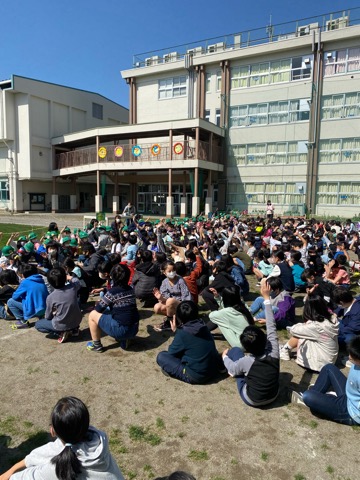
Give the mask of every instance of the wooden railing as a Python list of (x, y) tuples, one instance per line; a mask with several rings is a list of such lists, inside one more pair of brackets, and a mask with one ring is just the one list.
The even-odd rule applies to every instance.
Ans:
[[(103, 158), (98, 157), (98, 153), (95, 147), (89, 147), (61, 153), (56, 155), (56, 169), (60, 169), (81, 166), (89, 166), (98, 163), (120, 163), (119, 164), (130, 162), (149, 162), (157, 163), (170, 160), (170, 144), (158, 143), (160, 150), (158, 154), (154, 154), (153, 144), (139, 144), (141, 148), (141, 153), (138, 157), (133, 154), (132, 146), (128, 144), (114, 145), (100, 145), (106, 148), (106, 156)], [(218, 146), (213, 146), (211, 158), (209, 158), (210, 147), (207, 142), (200, 141), (198, 154), (196, 159), (196, 154), (195, 141), (186, 141), (186, 142), (174, 142), (173, 146), (172, 157), (172, 161), (197, 159), (222, 164), (222, 148)], [(175, 154), (174, 147), (176, 143), (180, 143), (183, 147), (183, 151)], [(115, 150), (120, 147), (122, 150), (122, 156), (116, 156), (120, 152)]]

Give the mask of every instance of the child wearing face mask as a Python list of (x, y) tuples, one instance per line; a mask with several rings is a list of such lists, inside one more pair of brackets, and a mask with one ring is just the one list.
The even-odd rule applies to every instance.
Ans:
[(153, 291), (154, 295), (158, 302), (154, 307), (154, 312), (157, 314), (162, 314), (166, 315), (161, 324), (154, 326), (154, 330), (159, 332), (169, 330), (171, 330), (171, 326), (170, 322), (175, 314), (176, 309), (180, 302), (187, 300), (192, 300), (191, 294), (184, 279), (177, 275), (174, 262), (168, 261), (162, 265), (162, 270), (166, 277), (163, 281), (159, 289), (155, 288)]

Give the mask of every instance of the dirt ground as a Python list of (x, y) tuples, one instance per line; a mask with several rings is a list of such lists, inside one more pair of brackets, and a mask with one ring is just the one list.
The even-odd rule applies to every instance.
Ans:
[[(354, 480), (359, 478), (359, 466), (358, 449), (360, 429), (343, 426), (314, 417), (306, 408), (289, 404), (287, 396), (289, 387), (302, 391), (316, 379), (293, 362), (281, 362), (281, 392), (277, 401), (267, 409), (253, 409), (244, 405), (238, 395), (235, 380), (222, 374), (213, 383), (201, 386), (191, 386), (164, 376), (156, 364), (156, 353), (168, 347), (172, 337), (171, 333), (155, 333), (150, 327), (161, 320), (149, 309), (141, 309), (141, 327), (137, 338), (128, 351), (124, 351), (108, 336), (102, 340), (107, 349), (103, 354), (87, 351), (85, 346), (90, 337), (85, 313), (82, 325), (82, 337), (60, 344), (33, 329), (12, 331), (9, 322), (0, 319), (0, 473), (36, 446), (44, 443), (47, 438), (50, 411), (60, 396), (77, 395), (89, 406), (92, 424), (106, 431), (110, 439), (110, 447), (127, 479), (143, 480), (165, 475), (178, 469), (190, 472), (199, 480), (260, 480), (274, 479), (315, 480), (319, 479)], [(215, 338), (219, 352), (228, 346), (219, 334)]]

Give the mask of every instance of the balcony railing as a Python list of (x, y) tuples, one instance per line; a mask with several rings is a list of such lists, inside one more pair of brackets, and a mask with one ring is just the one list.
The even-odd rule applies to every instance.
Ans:
[[(169, 143), (158, 143), (156, 144), (140, 144), (141, 152), (139, 156), (134, 155), (133, 148), (130, 144), (112, 145), (100, 145), (106, 148), (106, 156), (103, 158), (98, 157), (98, 153), (95, 147), (84, 148), (62, 153), (56, 155), (56, 169), (61, 169), (82, 166), (88, 166), (98, 163), (115, 163), (119, 164), (119, 170), (122, 163), (136, 162), (141, 163), (145, 162), (150, 164), (149, 168), (160, 162), (170, 161), (171, 151)], [(222, 147), (217, 146), (213, 146), (210, 159), (210, 147), (209, 143), (203, 141), (199, 141), (198, 155), (196, 157), (196, 152), (195, 141), (174, 142), (172, 146), (172, 161), (193, 160), (200, 160), (223, 164), (222, 157)], [(154, 145), (161, 147), (154, 150)], [(121, 151), (122, 149), (122, 155), (118, 156)]]

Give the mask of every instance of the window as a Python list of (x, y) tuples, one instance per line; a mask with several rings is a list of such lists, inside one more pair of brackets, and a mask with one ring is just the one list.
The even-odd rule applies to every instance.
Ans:
[(222, 73), (221, 71), (217, 71), (216, 74), (216, 91), (221, 91), (222, 83)]
[(210, 93), (211, 91), (211, 75), (210, 73), (206, 73), (205, 85), (206, 93)]
[(334, 75), (354, 72), (360, 70), (360, 48), (358, 47), (351, 48), (335, 51), (331, 51), (325, 52), (324, 57), (324, 76), (330, 76)]
[(352, 92), (350, 93), (325, 96), (324, 95), (322, 103), (322, 119), (326, 120), (335, 118), (339, 118), (360, 117), (360, 92)]
[(178, 76), (180, 77), (169, 78), (161, 80), (160, 79), (158, 83), (159, 99), (164, 99), (180, 97), (187, 95), (187, 83), (186, 76)]
[(221, 112), (220, 109), (216, 109), (215, 112), (215, 121), (216, 125), (220, 127), (221, 116)]
[(9, 184), (8, 180), (1, 179), (0, 182), (0, 200), (5, 200), (5, 201), (10, 199), (9, 188)]
[[(231, 88), (233, 89), (280, 83), (305, 79), (311, 77), (311, 72), (313, 64), (313, 54), (304, 56), (277, 60), (250, 65), (235, 66), (231, 68)], [(354, 53), (354, 63), (360, 62), (360, 54)]]
[(242, 165), (261, 165), (284, 164), (307, 163), (307, 145), (305, 141), (293, 142), (275, 142), (263, 144), (231, 145), (229, 160), (231, 166)]
[(93, 118), (97, 118), (98, 119), (103, 120), (103, 105), (95, 103), (92, 103), (92, 114)]
[(317, 203), (321, 205), (360, 205), (360, 183), (354, 182), (319, 182), (318, 184)]
[(210, 110), (205, 110), (205, 114), (204, 118), (206, 121), (210, 121)]
[(356, 162), (360, 162), (360, 138), (347, 138), (343, 139), (326, 139), (320, 141), (320, 145), (319, 162), (324, 163), (336, 163), (340, 162), (345, 163)]
[(308, 121), (310, 109), (309, 103), (307, 99), (297, 99), (295, 100), (288, 100), (275, 102), (256, 104), (234, 106), (230, 107), (230, 127), (237, 127), (281, 123), (291, 123), (301, 121)]

